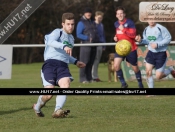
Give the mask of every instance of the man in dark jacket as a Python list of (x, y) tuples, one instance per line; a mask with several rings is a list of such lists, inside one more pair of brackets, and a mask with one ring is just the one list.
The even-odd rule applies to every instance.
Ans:
[[(98, 43), (99, 41), (98, 35), (97, 34), (97, 30), (94, 21), (92, 19), (92, 10), (89, 8), (85, 8), (84, 13), (77, 25), (76, 31), (76, 35), (79, 40), (80, 38), (80, 43)], [(91, 72), (92, 70), (92, 66), (94, 62), (96, 54), (96, 46), (80, 46), (80, 56), (79, 60), (85, 63), (87, 67), (80, 69), (80, 82), (83, 83), (88, 83), (93, 81)]]

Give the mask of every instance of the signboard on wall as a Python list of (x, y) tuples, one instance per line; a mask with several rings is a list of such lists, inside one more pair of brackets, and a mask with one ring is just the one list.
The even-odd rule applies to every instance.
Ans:
[(0, 79), (11, 79), (12, 65), (12, 53), (13, 49), (12, 45), (0, 45)]

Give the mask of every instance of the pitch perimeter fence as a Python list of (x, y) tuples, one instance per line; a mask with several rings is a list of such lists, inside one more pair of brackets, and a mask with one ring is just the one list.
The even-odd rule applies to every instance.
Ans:
[[(148, 45), (139, 45), (137, 42), (138, 47), (137, 51), (138, 55), (138, 65), (141, 71), (142, 77), (144, 79), (146, 79), (146, 73), (145, 68), (144, 59), (148, 51), (147, 46)], [(169, 47), (168, 45), (167, 53), (168, 61), (167, 59), (166, 67), (171, 66), (175, 66), (175, 41), (171, 41)], [(130, 64), (125, 61), (123, 61), (122, 64), (123, 73), (126, 80), (127, 81), (134, 81), (135, 79), (135, 75), (133, 70), (132, 69)], [(88, 43), (84, 44), (78, 43), (80, 44), (74, 44), (75, 47), (84, 46), (115, 46), (116, 43)], [(13, 47), (11, 48), (20, 48), (33, 47), (45, 47), (45, 45), (43, 44), (16, 44), (11, 46)], [(170, 80), (174, 78), (170, 75), (163, 79), (166, 80)], [(153, 76), (155, 79), (155, 70), (153, 70)], [(6, 43), (4, 46), (7, 45)]]

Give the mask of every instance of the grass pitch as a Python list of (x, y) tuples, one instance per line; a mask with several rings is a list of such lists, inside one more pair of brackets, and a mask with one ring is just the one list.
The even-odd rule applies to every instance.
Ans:
[[(174, 132), (175, 128), (175, 106), (174, 104), (175, 100), (175, 96), (157, 96), (148, 98), (140, 95), (136, 96), (127, 95), (119, 96), (115, 95), (107, 96), (95, 96), (75, 96), (69, 95), (65, 104), (64, 109), (70, 109), (71, 111), (70, 115), (66, 118), (62, 119), (53, 119), (51, 116), (54, 110), (55, 104), (55, 96), (51, 99), (43, 109), (45, 116), (44, 118), (39, 118), (35, 116), (34, 112), (31, 108), (33, 104), (37, 101), (38, 96), (30, 95), (28, 96), (0, 96), (1, 103), (0, 116), (0, 132), (31, 132), (35, 131), (40, 132), (97, 132), (104, 132), (108, 131), (115, 132), (160, 132)], [(36, 63), (32, 64), (13, 65), (12, 76), (12, 80), (0, 80), (0, 87), (3, 88), (42, 88), (41, 80), (40, 75), (40, 70), (42, 63)], [(85, 88), (92, 88), (96, 87), (101, 88), (119, 88), (121, 83), (113, 83), (115, 82), (108, 83), (107, 72), (107, 66), (101, 63), (99, 71), (100, 77), (104, 82), (87, 84), (80, 84), (78, 76), (79, 71), (75, 66), (71, 65), (70, 69), (75, 80), (71, 83), (71, 87)], [(174, 87), (174, 81), (161, 81), (159, 82), (155, 82), (155, 87), (161, 87), (170, 88)], [(128, 82), (130, 87), (137, 87), (137, 82)], [(147, 87), (146, 83), (144, 82), (145, 87)]]
[[(0, 88), (43, 88), (41, 79), (40, 75), (40, 71), (43, 63), (34, 63), (32, 64), (27, 64), (13, 65), (12, 68), (12, 79), (8, 80), (0, 80)], [(122, 85), (118, 82), (108, 82), (108, 72), (107, 65), (104, 64), (100, 64), (99, 69), (99, 76), (102, 81), (103, 79), (103, 82), (94, 83), (84, 84), (79, 83), (79, 68), (78, 68), (74, 65), (70, 65), (70, 70), (74, 80), (71, 84), (70, 88), (120, 88), (121, 86)], [(155, 82), (155, 88), (173, 88), (175, 87), (174, 83), (175, 84), (174, 80), (170, 80), (168, 81), (159, 81)], [(131, 81), (133, 82), (127, 82), (129, 86), (129, 88), (137, 88), (138, 86), (136, 81)], [(147, 86), (146, 82), (143, 82), (145, 88), (147, 88)]]

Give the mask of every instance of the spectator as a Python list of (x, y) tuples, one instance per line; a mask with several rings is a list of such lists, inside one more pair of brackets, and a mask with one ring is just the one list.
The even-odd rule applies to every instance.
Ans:
[[(96, 11), (95, 14), (95, 23), (97, 28), (97, 32), (99, 39), (99, 43), (104, 43), (106, 42), (105, 37), (104, 31), (104, 27), (102, 23), (104, 13), (100, 11)], [(96, 53), (95, 61), (94, 61), (92, 69), (92, 77), (94, 81), (98, 82), (102, 81), (99, 79), (98, 72), (98, 68), (100, 61), (102, 53), (102, 51), (106, 50), (105, 49), (105, 46), (97, 46)]]
[[(92, 10), (88, 7), (89, 8), (85, 8), (84, 13), (77, 25), (76, 32), (77, 38), (79, 38), (81, 42), (79, 43), (97, 43), (98, 41), (98, 37), (95, 24), (92, 19)], [(80, 61), (83, 61), (86, 65), (86, 67), (82, 68), (80, 71), (80, 82), (83, 83), (88, 83), (93, 81), (91, 72), (92, 70), (92, 66), (94, 62), (96, 53), (96, 46), (80, 46), (80, 58), (79, 56)]]

